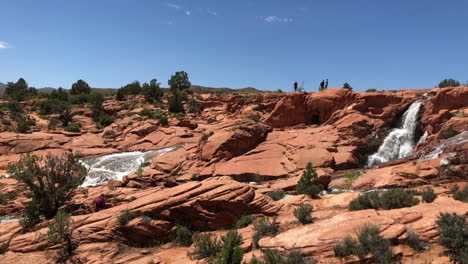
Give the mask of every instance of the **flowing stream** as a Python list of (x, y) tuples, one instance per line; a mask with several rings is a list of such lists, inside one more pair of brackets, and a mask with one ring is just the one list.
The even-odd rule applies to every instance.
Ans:
[(410, 156), (413, 152), (416, 140), (415, 136), (418, 123), (420, 109), (423, 103), (419, 100), (412, 103), (408, 109), (403, 115), (400, 127), (392, 130), (384, 140), (383, 144), (379, 147), (378, 151), (368, 158), (368, 166), (375, 165), (393, 160)]
[(446, 139), (439, 143), (439, 145), (432, 151), (423, 155), (420, 159), (421, 160), (428, 160), (435, 159), (440, 157), (440, 153), (441, 155), (446, 147), (462, 144), (468, 142), (468, 131), (463, 131), (465, 132), (460, 133), (457, 135), (450, 138)]
[(176, 149), (179, 146), (175, 146), (167, 148), (143, 152), (138, 151), (134, 152), (125, 152), (84, 159), (80, 162), (88, 169), (88, 173), (82, 186), (93, 186), (107, 181), (111, 179), (120, 180), (125, 176), (135, 172), (144, 164), (149, 162), (154, 158), (156, 158)]

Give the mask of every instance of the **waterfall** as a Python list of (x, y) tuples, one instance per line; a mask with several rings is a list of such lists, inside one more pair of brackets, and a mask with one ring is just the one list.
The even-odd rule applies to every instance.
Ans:
[(416, 139), (415, 140), (416, 129), (418, 124), (419, 112), (422, 102), (420, 101), (414, 101), (404, 114), (402, 118), (400, 127), (393, 129), (385, 139), (383, 143), (375, 154), (368, 157), (368, 166), (370, 166), (386, 162), (396, 159), (407, 157), (412, 154)]
[(94, 186), (112, 179), (121, 180), (125, 176), (137, 171), (141, 165), (152, 160), (152, 159), (174, 150), (179, 146), (175, 146), (158, 150), (143, 152), (138, 151), (134, 152), (125, 152), (84, 159), (80, 162), (88, 169), (88, 173), (82, 186)]

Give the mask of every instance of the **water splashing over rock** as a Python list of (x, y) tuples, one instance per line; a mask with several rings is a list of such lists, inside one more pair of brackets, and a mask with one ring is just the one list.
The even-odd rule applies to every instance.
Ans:
[(135, 172), (143, 164), (149, 162), (154, 158), (161, 156), (171, 151), (175, 150), (177, 146), (157, 150), (142, 152), (138, 151), (134, 152), (126, 152), (107, 155), (84, 159), (82, 161), (83, 165), (88, 169), (88, 173), (82, 186), (93, 186), (107, 181), (111, 179), (120, 180), (125, 176)]
[(383, 143), (375, 154), (368, 157), (368, 166), (370, 166), (409, 156), (413, 153), (416, 139), (415, 139), (417, 124), (418, 126), (419, 113), (422, 103), (421, 101), (414, 101), (402, 117), (402, 123), (400, 127), (393, 129), (385, 139)]

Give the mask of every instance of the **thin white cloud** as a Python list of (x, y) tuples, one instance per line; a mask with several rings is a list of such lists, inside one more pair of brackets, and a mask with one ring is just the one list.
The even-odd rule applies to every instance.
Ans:
[(191, 14), (191, 11), (189, 10), (188, 10), (184, 13), (188, 16), (192, 15)]
[(0, 49), (3, 49), (11, 47), (10, 46), (8, 43), (0, 41)]
[(275, 16), (269, 16), (263, 17), (263, 16), (259, 18), (263, 19), (265, 22), (270, 23), (289, 23), (293, 22), (293, 19), (291, 18), (283, 18)]
[(218, 16), (219, 14), (214, 9), (208, 8), (206, 10), (207, 13), (214, 16)]
[(167, 3), (167, 6), (171, 8), (178, 9), (182, 8), (181, 7), (180, 5), (169, 3)]

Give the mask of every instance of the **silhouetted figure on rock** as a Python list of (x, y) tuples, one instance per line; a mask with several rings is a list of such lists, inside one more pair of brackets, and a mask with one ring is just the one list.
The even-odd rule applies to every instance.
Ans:
[(320, 82), (320, 87), (319, 91), (323, 91), (325, 86), (325, 82), (323, 79), (321, 83)]
[(294, 92), (297, 92), (298, 88), (298, 84), (296, 80), (294, 83)]
[(326, 79), (325, 84), (325, 89), (328, 89), (328, 79)]

